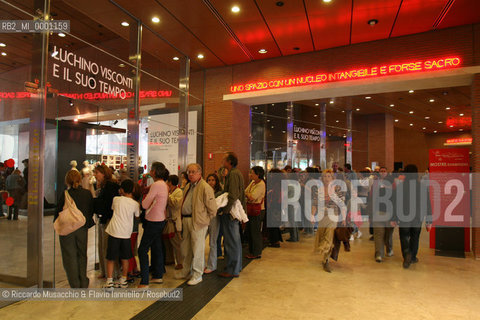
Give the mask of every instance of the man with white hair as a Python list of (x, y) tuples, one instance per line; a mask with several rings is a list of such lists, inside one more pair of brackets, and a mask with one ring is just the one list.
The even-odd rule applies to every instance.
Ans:
[(182, 216), (182, 235), (183, 241), (181, 247), (181, 251), (184, 257), (183, 268), (179, 273), (176, 278), (180, 279), (189, 277), (191, 272), (190, 280), (186, 283), (189, 285), (195, 285), (201, 282), (203, 274), (205, 261), (205, 238), (211, 218), (216, 215), (217, 209), (213, 190), (202, 177), (202, 168), (198, 163), (188, 165), (187, 170), (188, 177), (190, 181), (185, 188), (181, 212)]

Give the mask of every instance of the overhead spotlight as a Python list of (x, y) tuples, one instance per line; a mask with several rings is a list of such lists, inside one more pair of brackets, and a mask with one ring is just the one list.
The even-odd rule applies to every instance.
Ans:
[(6, 44), (4, 43), (0, 43), (0, 47), (6, 47)]
[(324, 3), (329, 3), (333, 0), (323, 0)]
[(161, 20), (157, 17), (154, 17), (150, 20), (155, 23), (159, 23), (160, 21)]
[(315, 103), (315, 106), (319, 106), (319, 104), (317, 103)]
[(397, 119), (393, 120), (396, 122), (399, 122), (399, 120)]
[(317, 117), (319, 115), (315, 114), (314, 113), (314, 117)]
[(459, 129), (459, 131), (463, 131), (463, 129)]
[(376, 19), (372, 19), (367, 22), (370, 26), (376, 26), (374, 25), (378, 24), (378, 20)]
[(129, 25), (129, 23), (125, 21), (121, 22), (121, 25), (125, 27), (128, 27)]
[(440, 124), (444, 123), (442, 121), (438, 121), (439, 125)]
[(427, 127), (423, 127), (422, 130), (425, 130), (426, 128)]
[(434, 132), (435, 133), (437, 133), (436, 129)]
[(428, 116), (426, 116), (425, 119), (427, 119), (427, 120), (431, 118)]
[(409, 90), (408, 92), (410, 93), (414, 93), (414, 90)]
[(180, 58), (176, 56), (174, 57), (173, 58), (174, 61), (178, 61), (179, 59)]
[(360, 111), (360, 108), (356, 108), (356, 111)]
[(465, 115), (462, 113), (458, 115), (463, 116)]
[(413, 126), (413, 123), (410, 123), (410, 126)]
[(430, 100), (428, 101), (432, 103), (436, 101), (434, 99), (430, 99)]
[(58, 36), (60, 37), (64, 37), (67, 36), (63, 33), (58, 33)]
[(452, 109), (449, 107), (444, 108), (447, 110), (448, 110)]
[(1, 52), (2, 57), (3, 56), (7, 56), (7, 53), (5, 52)]
[(409, 111), (410, 114), (413, 114), (415, 112), (413, 111)]
[(204, 57), (204, 55), (202, 54), (198, 54), (197, 57), (199, 59), (203, 59)]
[(233, 6), (231, 9), (232, 12), (236, 13), (240, 12), (240, 8), (237, 6)]
[(336, 123), (339, 123), (339, 120), (336, 120)]
[(78, 120), (78, 117), (74, 119), (74, 122), (78, 122), (79, 118)]
[(394, 104), (390, 104), (390, 107), (394, 107), (395, 105)]
[(330, 100), (329, 104), (330, 102), (330, 104), (334, 104), (334, 100)]
[(70, 107), (73, 107), (74, 105), (74, 103), (72, 99), (69, 99), (69, 103)]
[(113, 123), (113, 125), (116, 125), (118, 122), (118, 120), (115, 120)]
[(121, 63), (120, 62), (119, 67), (123, 68), (124, 66), (125, 68), (125, 64)]
[(257, 51), (261, 54), (266, 54), (268, 51), (265, 49), (261, 49)]
[(366, 97), (364, 98), (368, 100), (372, 98), (370, 96), (366, 96)]

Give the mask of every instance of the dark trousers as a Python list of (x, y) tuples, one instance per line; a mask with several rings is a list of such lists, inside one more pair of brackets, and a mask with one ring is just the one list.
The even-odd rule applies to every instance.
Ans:
[(282, 241), (282, 237), (280, 229), (278, 227), (276, 228), (267, 228), (268, 232), (268, 240), (270, 244), (277, 244), (277, 243)]
[(71, 288), (88, 288), (89, 282), (87, 275), (87, 250), (88, 228), (82, 227), (66, 236), (59, 236), (59, 238), (61, 249), (63, 265), (66, 273), (69, 284)]
[(149, 261), (148, 252), (151, 248), (152, 264), (152, 274), (153, 278), (163, 278), (164, 269), (164, 262), (162, 233), (165, 225), (165, 221), (158, 222), (146, 221), (143, 224), (144, 231), (138, 251), (139, 261), (140, 259), (141, 276), (141, 280), (140, 284), (145, 285), (149, 285)]
[(239, 220), (232, 220), (230, 214), (224, 214), (220, 216), (224, 234), (224, 245), (225, 249), (226, 263), (225, 272), (234, 275), (238, 275), (242, 268), (242, 247), (239, 228)]
[(421, 229), (420, 227), (404, 227), (400, 226), (399, 229), (400, 240), (403, 258), (406, 259), (409, 255), (412, 260), (416, 258), (418, 252)]
[(8, 208), (8, 215), (7, 219), (10, 220), (10, 219), (15, 220), (19, 219), (18, 218), (19, 209), (18, 205), (13, 205)]
[(263, 220), (265, 213), (263, 209), (259, 216), (249, 216), (249, 221), (247, 222), (246, 229), (248, 236), (249, 251), (251, 255), (256, 256), (260, 256), (262, 252), (263, 246), (263, 240), (261, 230)]

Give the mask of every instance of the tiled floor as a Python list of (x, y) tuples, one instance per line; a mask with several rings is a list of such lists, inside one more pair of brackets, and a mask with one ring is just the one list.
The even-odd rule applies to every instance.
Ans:
[[(321, 268), (319, 260), (313, 253), (312, 246), (313, 238), (302, 237), (299, 243), (284, 242), (280, 249), (266, 248), (261, 259), (252, 262), (243, 270), (240, 277), (232, 281), (196, 315), (196, 319), (349, 319), (480, 319), (480, 306), (477, 301), (480, 296), (480, 261), (475, 261), (470, 255), (465, 259), (438, 257), (428, 247), (428, 234), (422, 230), (421, 248), (419, 256), (420, 262), (407, 270), (402, 269), (398, 236), (396, 229), (394, 244), (395, 255), (381, 263), (376, 263), (373, 258), (373, 242), (366, 236), (352, 243), (352, 251), (348, 253), (342, 251), (338, 262), (332, 262), (333, 273), (327, 274)], [(129, 319), (152, 303), (148, 301), (106, 302), (83, 301), (61, 302), (22, 302), (0, 309), (0, 319), (85, 319)], [(173, 270), (169, 267), (162, 287), (175, 287), (181, 282), (172, 279)]]

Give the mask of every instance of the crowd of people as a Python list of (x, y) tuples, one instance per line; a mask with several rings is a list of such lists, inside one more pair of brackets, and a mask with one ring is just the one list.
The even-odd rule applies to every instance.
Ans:
[[(236, 278), (242, 273), (242, 259), (261, 259), (264, 246), (279, 248), (286, 233), (286, 241), (297, 242), (301, 236), (314, 237), (314, 251), (318, 253), (322, 269), (332, 273), (331, 260), (337, 260), (341, 246), (350, 251), (350, 241), (363, 236), (359, 226), (369, 217), (371, 239), (375, 244), (374, 258), (378, 263), (393, 255), (392, 235), (395, 226), (399, 226), (404, 269), (419, 261), (417, 256), (420, 230), (419, 224), (403, 224), (395, 216), (387, 221), (377, 221), (371, 216), (384, 213), (384, 208), (372, 205), (380, 195), (372, 190), (388, 188), (405, 188), (405, 194), (409, 194), (407, 179), (420, 183), (417, 168), (413, 165), (406, 166), (403, 173), (388, 173), (386, 168), (364, 169), (356, 173), (348, 163), (342, 169), (335, 162), (330, 169), (322, 170), (318, 167), (271, 169), (269, 173), (285, 177), (296, 177), (302, 186), (308, 185), (308, 179), (319, 179), (324, 183), (309, 208), (302, 208), (309, 213), (302, 216), (302, 221), (283, 225), (268, 224), (268, 220), (280, 214), (272, 202), (290, 196), (290, 187), (287, 194), (282, 194), (277, 183), (267, 185), (267, 175), (261, 166), (252, 167), (249, 172), (249, 182), (245, 184), (243, 176), (238, 167), (238, 157), (233, 153), (226, 153), (220, 170), (206, 175), (199, 164), (189, 164), (186, 171), (172, 176), (162, 162), (153, 162), (148, 173), (139, 168), (139, 181), (133, 181), (128, 176), (120, 174), (103, 164), (97, 164), (94, 169), (94, 193), (82, 187), (82, 173), (72, 168), (65, 177), (66, 190), (60, 194), (54, 221), (61, 219), (71, 198), (76, 208), (84, 215), (85, 223), (73, 232), (59, 236), (63, 264), (71, 288), (84, 288), (90, 286), (87, 274), (87, 257), (88, 229), (97, 224), (98, 239), (97, 243), (100, 271), (99, 278), (105, 279), (105, 288), (126, 288), (140, 277), (139, 288), (146, 288), (151, 284), (162, 284), (167, 265), (174, 265), (175, 279), (184, 279), (192, 286), (202, 282), (204, 274), (217, 273), (219, 277)], [(357, 212), (353, 212), (351, 201), (358, 196), (366, 199)], [(25, 183), (20, 182), (19, 172), (8, 175), (16, 178), (15, 183), (5, 183), (25, 189)], [(346, 190), (331, 185), (334, 180), (343, 180), (347, 186)], [(351, 185), (352, 180), (363, 181), (353, 193)], [(217, 270), (219, 259), (224, 259), (224, 270)], [(332, 212), (338, 219), (333, 221), (325, 212)], [(140, 225), (143, 230), (142, 238), (138, 239)], [(205, 257), (208, 235), (209, 255)], [(292, 214), (289, 206), (287, 216)]]
[[(22, 161), (24, 168), (23, 172), (14, 166), (14, 163), (11, 164), (7, 162), (12, 160), (8, 160), (4, 162), (0, 162), (0, 191), (1, 197), (0, 202), (2, 209), (0, 217), (4, 219), (3, 205), (7, 204), (8, 207), (7, 220), (18, 220), (19, 209), (26, 209), (27, 201), (26, 197), (28, 185), (28, 158)], [(10, 199), (11, 203), (7, 203), (7, 199)]]

